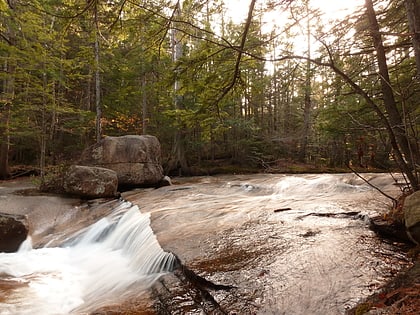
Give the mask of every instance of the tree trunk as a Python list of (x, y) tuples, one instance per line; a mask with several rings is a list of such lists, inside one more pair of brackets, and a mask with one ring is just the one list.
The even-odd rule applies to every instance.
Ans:
[(95, 61), (95, 97), (96, 119), (96, 140), (98, 144), (102, 137), (102, 115), (101, 98), (101, 94), (100, 87), (101, 89), (100, 74), (100, 62), (99, 58), (100, 48), (99, 46), (98, 13), (97, 11), (98, 9), (96, 4), (94, 10), (95, 35), (95, 43), (94, 47)]
[(46, 161), (47, 134), (47, 81), (46, 68), (45, 59), (44, 59), (42, 79), (43, 84), (42, 89), (43, 89), (42, 93), (42, 97), (41, 120), (41, 124), (40, 145), (40, 176), (42, 181), (44, 180)]
[(396, 155), (398, 164), (406, 174), (414, 191), (419, 189), (418, 179), (414, 165), (414, 161), (418, 161), (418, 157), (413, 156), (413, 152), (410, 147), (402, 118), (398, 110), (390, 80), (387, 63), (385, 51), (379, 26), (373, 6), (372, 0), (365, 0), (366, 11), (369, 22), (370, 29), (376, 55), (383, 99), (385, 109), (388, 115), (389, 122), (397, 143), (393, 148), (395, 152), (401, 150), (404, 156)]
[(147, 93), (147, 84), (146, 73), (144, 73), (142, 78), (141, 79), (142, 100), (142, 133), (143, 135), (147, 134), (148, 130), (148, 112)]
[(414, 50), (417, 69), (417, 76), (420, 81), (420, 0), (406, 0), (405, 3), (406, 10), (408, 22), (410, 33), (412, 33), (412, 41)]
[[(167, 172), (177, 170), (179, 176), (184, 175), (189, 175), (190, 172), (185, 153), (185, 134), (186, 132), (182, 122), (178, 120), (177, 129), (174, 136), (174, 140), (171, 157), (167, 167)], [(173, 63), (175, 64), (183, 55), (183, 49), (181, 39), (179, 35), (179, 31), (174, 27), (171, 35)], [(178, 74), (179, 70), (176, 68), (174, 87), (174, 105), (175, 109), (184, 109), (183, 98), (181, 94), (181, 82)], [(178, 19), (181, 15), (181, 11), (180, 2), (178, 1), (173, 15)]]
[(2, 127), (0, 129), (0, 179), (6, 179), (11, 176), (10, 172), (9, 163), (9, 142), (10, 144), (9, 135), (9, 131), (10, 109), (10, 102), (4, 103), (0, 112), (0, 123)]
[[(5, 59), (4, 66), (4, 72), (5, 74), (3, 82), (3, 90), (0, 96), (2, 103), (0, 103), (0, 179), (6, 179), (11, 176), (9, 164), (10, 135), (9, 125), (10, 121), (10, 112), (15, 92), (15, 76), (16, 64), (11, 55), (10, 55)], [(7, 27), (7, 31), (6, 36), (8, 36), (7, 42), (12, 47), (15, 43), (15, 36), (12, 27)], [(12, 5), (10, 6), (13, 10)]]
[(304, 98), (303, 129), (300, 149), (299, 154), (299, 160), (302, 162), (306, 162), (307, 154), (307, 149), (309, 140), (311, 125), (311, 114), (312, 110), (311, 93), (311, 64), (310, 60), (311, 56), (310, 30), (309, 5), (309, 0), (306, 3), (306, 10), (308, 14), (307, 21), (307, 52), (308, 58), (306, 64), (306, 70), (305, 87)]

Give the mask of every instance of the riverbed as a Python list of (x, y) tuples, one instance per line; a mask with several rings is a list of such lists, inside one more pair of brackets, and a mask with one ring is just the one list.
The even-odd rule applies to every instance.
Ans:
[[(178, 254), (183, 261), (200, 275), (215, 282), (238, 286), (233, 292), (214, 292), (221, 310), (226, 313), (251, 314), (342, 314), (360, 300), (376, 290), (405, 265), (406, 261), (395, 245), (378, 239), (369, 229), (369, 217), (388, 210), (391, 204), (387, 198), (353, 174), (317, 175), (285, 175), (262, 174), (256, 175), (206, 177), (179, 180), (176, 185), (155, 190), (131, 192), (126, 195), (127, 199), (141, 205), (142, 210), (151, 213), (152, 225), (162, 247)], [(366, 179), (382, 191), (392, 194), (398, 194), (398, 189), (388, 175), (366, 174)], [(200, 314), (200, 302), (192, 302), (187, 299), (181, 302), (188, 304), (188, 312)], [(177, 306), (169, 305), (177, 312)]]
[[(378, 289), (408, 263), (396, 244), (381, 241), (369, 229), (369, 216), (386, 212), (391, 205), (390, 201), (376, 190), (353, 174), (292, 175), (266, 174), (249, 175), (232, 175), (173, 179), (174, 185), (155, 189), (135, 189), (122, 194), (123, 199), (138, 207), (141, 212), (149, 216), (151, 228), (164, 252), (176, 254), (185, 266), (201, 277), (216, 285), (221, 284), (228, 286), (229, 290), (195, 286), (176, 273), (169, 272), (159, 278), (150, 289), (141, 294), (132, 283), (125, 288), (124, 298), (147, 297), (146, 304), (169, 314), (341, 314)], [(93, 223), (101, 217), (112, 213), (112, 201), (109, 208), (99, 201), (86, 206), (82, 204), (70, 208), (72, 215), (60, 220), (60, 229), (54, 228), (61, 237), (55, 237), (53, 232), (38, 235), (37, 244), (54, 248), (83, 226)], [(400, 192), (392, 177), (386, 174), (364, 174), (366, 180), (387, 193), (396, 195)], [(78, 307), (68, 313), (81, 314), (102, 307), (82, 295), (84, 307)], [(111, 301), (114, 308), (123, 303), (122, 298)], [(25, 301), (30, 309), (30, 299)], [(20, 292), (17, 286), (13, 293)]]

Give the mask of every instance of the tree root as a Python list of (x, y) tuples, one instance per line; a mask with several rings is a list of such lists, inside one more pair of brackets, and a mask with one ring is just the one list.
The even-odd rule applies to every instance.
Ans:
[(237, 287), (229, 285), (216, 284), (198, 275), (193, 271), (183, 264), (179, 258), (176, 254), (172, 253), (175, 258), (175, 262), (174, 273), (178, 278), (182, 278), (181, 277), (190, 283), (195, 287), (199, 288), (201, 290), (223, 290), (228, 291)]
[[(222, 307), (214, 298), (210, 291), (221, 291), (219, 290), (229, 291), (235, 288), (235, 286), (214, 283), (198, 275), (192, 270), (185, 266), (177, 255), (172, 253), (175, 260), (174, 264), (172, 281), (181, 282), (177, 284), (166, 283), (167, 281), (171, 281), (170, 278), (159, 281), (162, 286), (160, 290), (155, 290), (155, 295), (159, 301), (158, 310), (159, 308), (159, 314), (170, 314), (179, 311), (184, 312), (193, 305), (196, 309), (200, 310), (202, 314), (223, 315), (227, 313)], [(182, 296), (182, 300), (179, 305), (173, 304), (173, 295)]]

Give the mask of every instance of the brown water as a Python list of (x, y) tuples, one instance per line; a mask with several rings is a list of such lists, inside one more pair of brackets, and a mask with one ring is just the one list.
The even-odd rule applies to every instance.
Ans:
[[(33, 249), (29, 247), (16, 254), (0, 254), (0, 315), (44, 314), (84, 314), (110, 304), (124, 306), (123, 300), (136, 296), (152, 296), (152, 302), (165, 314), (344, 314), (346, 310), (377, 289), (408, 262), (394, 244), (381, 242), (368, 228), (368, 216), (387, 211), (391, 203), (383, 196), (352, 174), (321, 175), (281, 175), (261, 174), (256, 175), (202, 177), (174, 179), (174, 185), (157, 189), (139, 189), (123, 193), (123, 197), (133, 204), (116, 201), (108, 203), (113, 210), (103, 212), (103, 204), (80, 207), (76, 214), (60, 218), (60, 228), (47, 229), (58, 232), (43, 236), (48, 244), (45, 248)], [(172, 257), (159, 247), (178, 255), (185, 266), (214, 283), (235, 286), (232, 290), (213, 290), (203, 291), (186, 282), (177, 274), (167, 273), (171, 266), (160, 266)], [(366, 178), (374, 185), (391, 194), (398, 195), (398, 190), (390, 176), (383, 174), (366, 174)], [(97, 221), (93, 226), (78, 232), (74, 230)], [(108, 214), (107, 219), (98, 221), (98, 213)], [(132, 204), (137, 205), (143, 214), (137, 216)]]

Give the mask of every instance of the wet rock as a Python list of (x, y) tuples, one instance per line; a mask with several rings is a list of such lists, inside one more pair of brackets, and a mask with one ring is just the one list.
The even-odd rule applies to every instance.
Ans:
[(172, 182), (170, 177), (168, 176), (164, 176), (161, 181), (157, 184), (156, 188), (158, 188), (168, 186), (172, 186)]
[(118, 180), (116, 172), (105, 168), (75, 165), (74, 165), (67, 170), (63, 185), (64, 190), (67, 194), (74, 195), (86, 198), (100, 198), (113, 197), (117, 196)]
[(118, 182), (120, 186), (156, 186), (163, 178), (163, 170), (161, 164), (161, 154), (160, 143), (156, 137), (149, 135), (129, 135), (118, 137), (107, 137), (103, 139), (98, 143), (88, 148), (83, 152), (79, 163), (82, 165), (96, 166), (110, 169), (116, 171), (118, 178)]
[(370, 229), (374, 231), (378, 235), (383, 238), (395, 240), (401, 242), (407, 243), (411, 243), (411, 241), (407, 234), (405, 227), (403, 222), (395, 221), (390, 221), (385, 219), (381, 216), (376, 216), (371, 218), (370, 223)]
[(409, 236), (415, 243), (420, 244), (420, 190), (406, 197), (404, 203), (403, 209), (404, 213), (405, 226), (407, 230), (407, 233)]
[(0, 213), (0, 252), (16, 252), (19, 248), (23, 241), (27, 238), (28, 232), (28, 225), (25, 216), (21, 215), (15, 215), (3, 213)]

